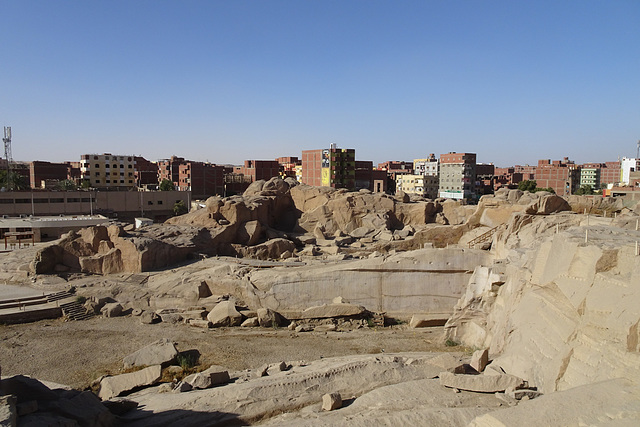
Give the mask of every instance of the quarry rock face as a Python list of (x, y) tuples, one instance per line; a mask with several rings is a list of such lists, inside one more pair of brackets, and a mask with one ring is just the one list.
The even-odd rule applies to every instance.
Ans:
[[(635, 425), (640, 419), (640, 262), (637, 253), (636, 206), (581, 198), (564, 199), (544, 192), (530, 193), (506, 189), (482, 198), (477, 207), (442, 201), (409, 200), (364, 192), (355, 193), (290, 184), (276, 180), (255, 183), (242, 196), (209, 199), (204, 208), (133, 235), (118, 227), (100, 227), (69, 234), (55, 245), (42, 248), (31, 263), (33, 272), (64, 267), (103, 274), (120, 270), (140, 271), (201, 253), (202, 260), (175, 269), (114, 279), (110, 303), (128, 307), (138, 302), (146, 304), (143, 315), (162, 308), (163, 319), (188, 320), (201, 327), (241, 325), (274, 326), (280, 313), (295, 321), (290, 324), (291, 334), (312, 330), (320, 322), (316, 332), (337, 330), (335, 318), (364, 316), (368, 312), (414, 314), (409, 327), (434, 326), (430, 320), (448, 318), (443, 340), (481, 350), (472, 354), (380, 354), (321, 359), (307, 364), (269, 363), (231, 380), (225, 368), (218, 367), (190, 376), (170, 390), (189, 393), (165, 393), (148, 389), (131, 396), (144, 410), (123, 415), (129, 425), (221, 423), (280, 425), (463, 425), (484, 426), (525, 425), (596, 425), (604, 423)], [(159, 381), (163, 361), (150, 358), (134, 365), (155, 364), (140, 371), (102, 379), (100, 395), (105, 400)], [(70, 417), (82, 424), (79, 412), (104, 413), (92, 395), (75, 394), (55, 416)], [(489, 250), (469, 249), (470, 240), (492, 230)], [(28, 394), (39, 401), (54, 400), (54, 391), (35, 385)], [(362, 248), (373, 244), (377, 250), (348, 260), (341, 251)], [(21, 402), (0, 401), (0, 409), (10, 418)], [(215, 259), (226, 252), (255, 259)], [(286, 253), (295, 260), (275, 262)], [(53, 423), (50, 419), (39, 418), (34, 423)], [(302, 255), (301, 244), (307, 244), (308, 254)], [(340, 408), (342, 396), (351, 398)], [(314, 252), (324, 257), (313, 262)]]
[[(556, 233), (551, 218), (530, 219), (528, 223), (519, 223), (521, 237), (537, 230), (548, 236), (528, 250), (512, 251), (507, 259), (490, 267), (477, 267), (465, 293), (458, 303), (445, 329), (447, 338), (467, 345), (489, 348), (492, 355), (498, 355), (492, 362), (508, 373), (519, 376), (546, 393), (619, 377), (640, 379), (640, 354), (638, 350), (638, 336), (640, 287), (636, 286), (640, 265), (635, 254), (635, 230), (611, 227), (589, 226), (588, 242), (584, 226), (572, 226)], [(608, 369), (596, 369), (599, 365)]]

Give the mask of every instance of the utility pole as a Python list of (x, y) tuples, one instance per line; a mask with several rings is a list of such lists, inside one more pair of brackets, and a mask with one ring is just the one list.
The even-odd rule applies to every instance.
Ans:
[(4, 135), (3, 139), (5, 154), (5, 160), (7, 161), (6, 172), (7, 172), (6, 179), (6, 187), (7, 191), (13, 191), (13, 177), (11, 173), (11, 165), (13, 161), (11, 151), (11, 127), (6, 127), (5, 125), (4, 130)]

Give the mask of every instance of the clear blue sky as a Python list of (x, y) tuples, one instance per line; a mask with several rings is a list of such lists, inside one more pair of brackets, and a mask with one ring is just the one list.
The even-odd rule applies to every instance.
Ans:
[(619, 156), (635, 156), (640, 130), (640, 0), (460, 1), (293, 0), (289, 1), (189, 0), (64, 1), (2, 0), (0, 4), (0, 126), (12, 126), (14, 160), (77, 161), (82, 153), (138, 154), (152, 160), (178, 155), (193, 160), (239, 164), (245, 159), (272, 159), (279, 156), (300, 156), (302, 150), (328, 147), (332, 141), (342, 148), (355, 148), (358, 160), (407, 160), (454, 151), (477, 152), (479, 162), (493, 162), (499, 166), (536, 163), (539, 158), (559, 159), (566, 156), (578, 162), (615, 160)]

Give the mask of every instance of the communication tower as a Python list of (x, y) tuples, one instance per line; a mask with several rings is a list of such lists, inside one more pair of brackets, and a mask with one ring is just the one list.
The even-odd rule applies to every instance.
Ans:
[(13, 162), (11, 151), (11, 127), (4, 126), (4, 134), (3, 141), (4, 145), (5, 159), (7, 163), (6, 168), (6, 180), (7, 178), (6, 186), (9, 191), (13, 190), (13, 177), (11, 173), (11, 166)]

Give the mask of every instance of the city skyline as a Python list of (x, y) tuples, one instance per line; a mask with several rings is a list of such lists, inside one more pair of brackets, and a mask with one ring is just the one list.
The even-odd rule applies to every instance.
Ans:
[(240, 164), (246, 159), (270, 159), (280, 156), (300, 156), (303, 150), (324, 148), (335, 142), (341, 148), (355, 148), (357, 159), (379, 163), (389, 160), (409, 160), (452, 151), (478, 153), (478, 161), (503, 166), (537, 164), (538, 159), (568, 157), (577, 163), (614, 161), (619, 157), (635, 157), (638, 138), (640, 47), (640, 3), (631, 1), (538, 2), (520, 5), (505, 1), (407, 2), (372, 1), (324, 2), (167, 1), (57, 2), (9, 0), (3, 3), (4, 21), (0, 31), (4, 54), (0, 78), (4, 83), (0, 106), (0, 125), (13, 127), (13, 160), (76, 161), (82, 153), (138, 154), (153, 161), (175, 155), (218, 164)]

